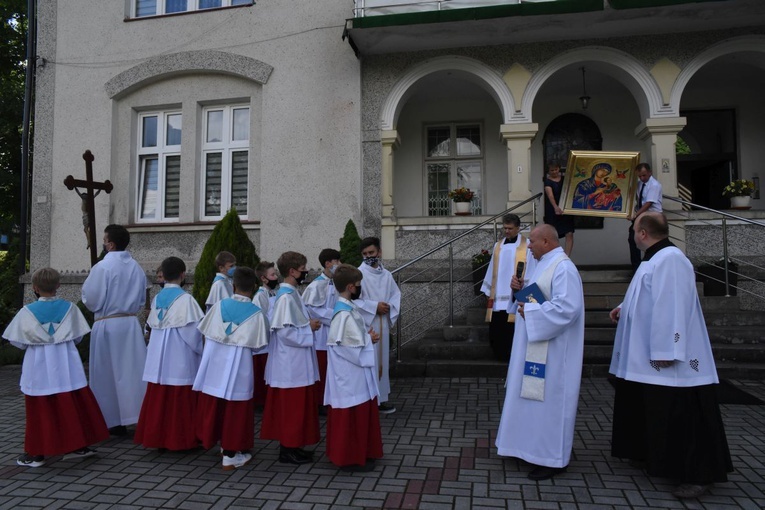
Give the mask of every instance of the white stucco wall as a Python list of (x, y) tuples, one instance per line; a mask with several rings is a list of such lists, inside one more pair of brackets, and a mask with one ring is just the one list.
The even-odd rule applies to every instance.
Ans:
[[(81, 270), (90, 267), (80, 220), (80, 199), (61, 184), (67, 174), (84, 177), (83, 151), (88, 148), (95, 154), (94, 177), (98, 180), (111, 179), (116, 188), (112, 195), (95, 199), (98, 229), (112, 222), (131, 225), (135, 182), (133, 160), (135, 156), (126, 112), (144, 102), (143, 107), (184, 106), (183, 144), (198, 135), (187, 131), (192, 119), (187, 114), (187, 103), (220, 101), (232, 98), (256, 98), (260, 103), (252, 112), (261, 116), (251, 121), (260, 127), (258, 140), (251, 136), (252, 152), (259, 154), (257, 183), (252, 183), (250, 203), (260, 205), (249, 217), (260, 222), (260, 256), (271, 261), (288, 248), (307, 254), (310, 268), (319, 265), (315, 258), (323, 247), (336, 247), (348, 219), (359, 220), (360, 180), (360, 65), (349, 45), (341, 40), (339, 23), (348, 16), (351, 3), (322, 0), (308, 2), (260, 2), (252, 6), (125, 22), (124, 2), (83, 1), (58, 3), (55, 35), (40, 36), (55, 38), (55, 55), (42, 55), (55, 70), (53, 117), (53, 139), (35, 141), (51, 146), (53, 166), (50, 184), (50, 217), (36, 220), (50, 223), (52, 235), (49, 246), (34, 243), (31, 249), (47, 251), (51, 266), (66, 270)], [(274, 67), (272, 74), (263, 86), (249, 80), (220, 74), (177, 77), (152, 83), (113, 102), (103, 87), (110, 79), (156, 55), (197, 50), (214, 50), (244, 55)], [(196, 183), (185, 174), (182, 180), (182, 212), (190, 222), (197, 205), (187, 203), (195, 197)], [(38, 117), (38, 124), (50, 120)]]

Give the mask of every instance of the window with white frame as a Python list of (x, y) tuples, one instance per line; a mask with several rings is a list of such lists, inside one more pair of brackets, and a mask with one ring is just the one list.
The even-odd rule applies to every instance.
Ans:
[(206, 220), (220, 219), (231, 207), (235, 208), (240, 217), (246, 218), (248, 213), (248, 191), (250, 124), (250, 108), (246, 105), (207, 107), (203, 111), (204, 132), (202, 141), (203, 197), (201, 216)]
[(249, 5), (254, 3), (253, 0), (132, 0), (132, 7), (131, 11), (132, 17), (145, 17), (208, 9), (241, 5)]
[(153, 222), (178, 221), (179, 215), (182, 115), (179, 111), (145, 113), (139, 114), (138, 173), (138, 187), (136, 214), (138, 222)]
[(425, 168), (427, 189), (426, 204), (428, 216), (446, 216), (451, 214), (451, 200), (447, 197), (450, 190), (462, 187), (469, 188), (474, 194), (470, 209), (473, 214), (482, 214), (482, 187), (483, 157), (481, 131), (481, 125), (476, 123), (450, 123), (425, 127)]

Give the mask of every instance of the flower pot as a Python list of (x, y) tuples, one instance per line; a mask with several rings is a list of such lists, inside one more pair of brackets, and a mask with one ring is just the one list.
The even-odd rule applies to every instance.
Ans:
[(730, 198), (731, 202), (731, 209), (746, 210), (751, 208), (751, 196), (735, 196)]
[(454, 209), (456, 215), (471, 215), (470, 208), (471, 202), (454, 202)]

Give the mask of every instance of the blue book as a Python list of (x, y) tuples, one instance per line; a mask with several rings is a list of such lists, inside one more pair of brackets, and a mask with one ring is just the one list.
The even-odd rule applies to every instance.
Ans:
[(532, 284), (514, 293), (515, 300), (519, 302), (529, 303), (530, 302), (535, 302), (541, 304), (545, 302), (546, 300), (541, 290), (536, 283), (532, 283)]

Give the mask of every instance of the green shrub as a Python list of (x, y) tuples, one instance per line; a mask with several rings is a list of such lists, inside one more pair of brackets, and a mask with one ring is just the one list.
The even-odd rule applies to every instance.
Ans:
[(238, 266), (246, 266), (254, 269), (260, 261), (253, 244), (242, 226), (235, 209), (232, 208), (216, 226), (204, 247), (198, 263), (194, 272), (194, 285), (192, 294), (204, 311), (206, 302), (214, 277), (217, 272), (215, 265), (215, 258), (220, 251), (230, 251), (236, 258)]
[(339, 242), (342, 262), (357, 267), (362, 263), (362, 259), (360, 251), (360, 247), (361, 239), (353, 221), (349, 220), (346, 225), (343, 235)]

